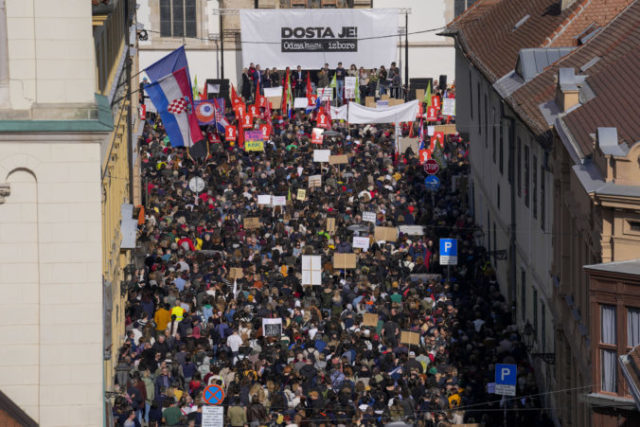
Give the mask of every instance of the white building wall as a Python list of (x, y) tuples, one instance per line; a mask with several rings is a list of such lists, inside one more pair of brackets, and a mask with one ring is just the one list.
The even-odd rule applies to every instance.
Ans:
[(93, 95), (95, 91), (95, 63), (91, 16), (91, 2), (82, 0), (6, 0), (7, 32), (9, 64), (9, 81), (10, 101), (12, 109), (27, 110), (35, 103), (90, 103), (94, 101)]
[(0, 206), (0, 310), (3, 316), (0, 328), (0, 389), (42, 426), (100, 426), (103, 418), (102, 360), (101, 213), (100, 154), (98, 142), (71, 142), (75, 137), (67, 134), (64, 141), (46, 141), (38, 142), (28, 141), (3, 135), (0, 141), (0, 182), (10, 183), (11, 193)]

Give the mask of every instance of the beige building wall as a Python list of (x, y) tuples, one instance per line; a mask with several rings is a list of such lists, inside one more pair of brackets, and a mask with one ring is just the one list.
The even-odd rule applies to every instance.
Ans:
[(0, 205), (0, 280), (0, 389), (42, 426), (102, 426), (102, 327), (100, 155), (99, 142), (80, 135), (42, 135), (37, 142), (35, 135), (0, 134), (0, 183), (9, 183), (10, 193)]
[(91, 2), (84, 0), (5, 0), (6, 4), (10, 102), (11, 108), (19, 110), (29, 109), (33, 104), (54, 103), (92, 103), (95, 90), (95, 62), (91, 20)]

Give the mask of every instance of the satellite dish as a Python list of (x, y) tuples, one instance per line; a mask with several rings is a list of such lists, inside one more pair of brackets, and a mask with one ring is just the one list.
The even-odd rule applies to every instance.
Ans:
[(205, 187), (205, 181), (200, 177), (196, 176), (196, 177), (191, 178), (188, 185), (189, 185), (189, 189), (193, 192), (198, 193), (202, 192)]

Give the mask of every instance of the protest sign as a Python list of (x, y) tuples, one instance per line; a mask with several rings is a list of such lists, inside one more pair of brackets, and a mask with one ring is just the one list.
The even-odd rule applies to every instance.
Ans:
[(318, 96), (323, 102), (326, 101), (331, 101), (333, 98), (333, 88), (329, 87), (325, 88), (318, 88), (317, 91)]
[(401, 337), (400, 342), (403, 344), (418, 346), (420, 345), (420, 334), (416, 333), (417, 332), (405, 331), (401, 331)]
[(377, 327), (378, 323), (378, 314), (368, 313), (364, 313), (363, 316), (363, 326), (372, 327)]
[(322, 175), (311, 175), (313, 176), (309, 176), (308, 187), (308, 188), (312, 188), (321, 187), (322, 185)]
[(302, 278), (301, 285), (314, 285), (318, 286), (322, 284), (322, 274), (321, 255), (302, 255)]
[(329, 162), (331, 155), (331, 150), (314, 150), (313, 155), (313, 161), (316, 162)]
[(371, 212), (365, 211), (362, 216), (362, 220), (366, 222), (376, 223), (376, 216), (375, 212)]
[(353, 238), (352, 247), (362, 249), (366, 252), (369, 248), (370, 242), (369, 237), (355, 236)]
[(271, 105), (271, 109), (276, 110), (281, 108), (282, 98), (281, 94), (277, 96), (271, 97), (267, 97), (268, 101)]
[(414, 155), (418, 154), (419, 144), (419, 139), (417, 138), (400, 137), (398, 141), (399, 143), (399, 152), (404, 154), (407, 150), (409, 148), (413, 149), (412, 150)]
[(448, 124), (444, 125), (436, 125), (434, 128), (434, 134), (437, 130), (437, 132), (442, 132), (446, 135), (452, 134), (456, 134), (458, 133), (455, 124)]
[(426, 120), (429, 121), (436, 121), (438, 120), (439, 110), (438, 108), (432, 106), (427, 108), (427, 115)]
[(225, 140), (228, 142), (235, 141), (236, 139), (236, 130), (235, 126), (231, 125), (225, 127)]
[(349, 163), (348, 156), (346, 155), (331, 155), (329, 158), (329, 163), (332, 165), (347, 164)]
[(408, 235), (412, 235), (419, 236), (424, 235), (424, 227), (419, 225), (400, 225), (402, 226), (398, 226), (398, 231), (404, 234)]
[(245, 131), (245, 140), (244, 147), (246, 152), (255, 151), (264, 151), (264, 146), (263, 135), (260, 130), (254, 130), (250, 131)]
[(259, 228), (261, 225), (260, 218), (254, 217), (250, 218), (245, 218), (243, 224), (244, 224), (244, 228), (248, 230), (255, 229)]
[(232, 267), (229, 272), (229, 277), (231, 280), (235, 280), (243, 278), (243, 270), (242, 268)]
[(304, 189), (298, 189), (296, 197), (297, 200), (301, 201), (305, 201), (306, 199), (306, 190)]
[(395, 242), (397, 240), (398, 232), (396, 227), (375, 227), (374, 240), (377, 241)]
[(294, 99), (294, 109), (306, 109), (306, 108), (308, 105), (308, 99), (305, 97), (298, 97)]
[(323, 136), (324, 130), (319, 128), (314, 128), (312, 131), (312, 141), (310, 141), (314, 144), (322, 144), (323, 142)]
[(356, 262), (357, 258), (355, 253), (334, 253), (333, 258), (333, 267), (337, 269), (356, 269)]
[(283, 92), (283, 87), (281, 86), (277, 86), (279, 87), (263, 88), (264, 94), (264, 96), (268, 98), (275, 97), (281, 97)]
[(455, 116), (455, 98), (445, 98), (443, 101), (442, 110), (442, 114), (445, 116)]
[(327, 223), (326, 227), (328, 232), (330, 233), (334, 233), (335, 231), (335, 218), (327, 218)]
[(262, 318), (262, 323), (263, 335), (266, 337), (280, 337), (282, 333), (282, 318)]
[(274, 207), (279, 206), (286, 206), (286, 201), (287, 203), (286, 196), (272, 196), (272, 204)]
[(347, 76), (344, 80), (344, 86), (345, 98), (348, 99), (355, 99), (356, 95), (356, 77), (354, 76)]

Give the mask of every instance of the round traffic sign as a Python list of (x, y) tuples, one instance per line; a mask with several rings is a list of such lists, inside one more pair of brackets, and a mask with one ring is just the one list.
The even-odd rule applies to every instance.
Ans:
[(212, 405), (221, 405), (224, 400), (225, 396), (224, 390), (218, 385), (213, 384), (206, 387), (203, 392), (203, 399), (207, 404)]
[(200, 193), (205, 187), (205, 182), (201, 177), (197, 176), (191, 178), (188, 184), (191, 191), (196, 193)]
[(431, 175), (427, 177), (426, 177), (424, 182), (426, 187), (428, 191), (436, 191), (439, 189), (440, 185), (440, 181), (436, 176)]
[(428, 159), (424, 164), (424, 169), (427, 174), (432, 175), (436, 174), (439, 170), (439, 166), (436, 160), (432, 159)]

